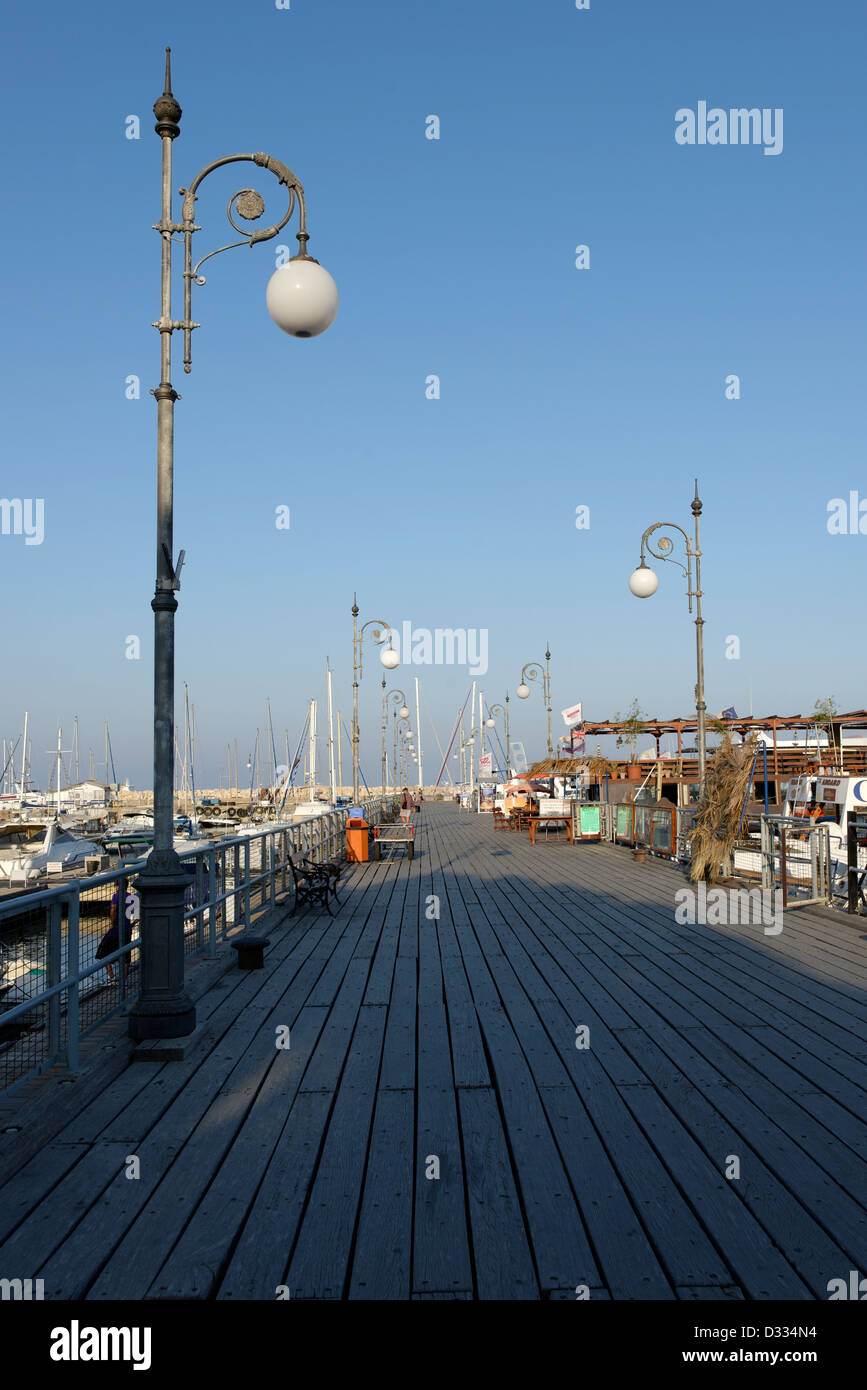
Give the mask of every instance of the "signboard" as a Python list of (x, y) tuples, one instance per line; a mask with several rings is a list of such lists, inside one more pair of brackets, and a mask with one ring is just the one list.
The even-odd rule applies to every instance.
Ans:
[(512, 753), (512, 757), (511, 761), (514, 775), (526, 772), (528, 767), (528, 763), (522, 742), (512, 742), (511, 747)]
[(572, 727), (582, 722), (582, 702), (578, 703), (561, 711), (562, 716), (567, 727)]
[(484, 754), (479, 757), (479, 781), (486, 781), (490, 780), (492, 776), (492, 754)]
[(579, 816), (580, 834), (585, 835), (596, 835), (601, 833), (600, 824), (600, 810), (598, 805), (582, 805), (579, 809)]
[(586, 739), (583, 724), (580, 727), (572, 729), (570, 733), (570, 752), (572, 756), (583, 756), (586, 751)]

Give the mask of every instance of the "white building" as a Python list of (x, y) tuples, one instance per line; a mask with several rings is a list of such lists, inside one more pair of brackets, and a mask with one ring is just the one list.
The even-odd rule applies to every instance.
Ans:
[[(113, 787), (109, 784), (90, 780), (86, 780), (61, 789), (60, 796), (60, 806), (80, 808), (87, 806), (108, 806), (111, 802)], [(51, 797), (56, 800), (56, 791)]]

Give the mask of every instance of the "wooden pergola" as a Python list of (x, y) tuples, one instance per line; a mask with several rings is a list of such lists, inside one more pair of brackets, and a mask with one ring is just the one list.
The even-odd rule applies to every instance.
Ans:
[[(783, 716), (774, 714), (754, 717), (710, 718), (707, 727), (712, 731), (721, 727), (745, 740), (755, 731), (770, 731), (773, 735), (772, 757), (774, 778), (780, 777), (778, 732), (803, 730), (817, 727), (816, 715), (801, 715)], [(660, 758), (660, 741), (665, 734), (677, 735), (677, 763), (682, 764), (684, 733), (697, 732), (697, 718), (693, 717), (656, 718), (643, 721), (642, 732), (656, 740), (656, 757)], [(527, 776), (559, 775), (575, 773), (586, 766), (591, 759), (585, 756), (541, 759), (528, 769)], [(835, 715), (825, 728), (839, 747), (843, 728), (867, 730), (867, 708)], [(585, 739), (595, 735), (622, 735), (625, 722), (614, 720), (584, 721), (583, 727)]]

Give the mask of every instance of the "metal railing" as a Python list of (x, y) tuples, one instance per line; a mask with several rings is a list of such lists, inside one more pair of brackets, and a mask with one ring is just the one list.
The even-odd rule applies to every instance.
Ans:
[(761, 878), (762, 889), (774, 889), (780, 891), (783, 908), (829, 903), (831, 898), (832, 868), (828, 825), (820, 823), (806, 831), (803, 818), (762, 815), (760, 840)]
[(658, 855), (680, 861), (687, 861), (691, 855), (691, 842), (696, 814), (696, 807), (661, 807), (639, 803), (612, 803), (609, 807), (609, 816), (606, 823), (609, 828), (608, 836), (613, 842), (650, 850)]
[[(92, 878), (76, 879), (48, 889), (0, 900), (0, 1094), (57, 1064), (77, 1071), (80, 1039), (125, 1005), (138, 990), (140, 967), (136, 878), (146, 862), (142, 858)], [(318, 861), (345, 859), (345, 829), (349, 806), (288, 824), (260, 829), (179, 854), (190, 880), (184, 903), (184, 955), (216, 958), (219, 943), (247, 927), (293, 889), (290, 856)], [(374, 827), (393, 814), (392, 796), (362, 801), (365, 819)], [(119, 929), (109, 924), (113, 906)]]

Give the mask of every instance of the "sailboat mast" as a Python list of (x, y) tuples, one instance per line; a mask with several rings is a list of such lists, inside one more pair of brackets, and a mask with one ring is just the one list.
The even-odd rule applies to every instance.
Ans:
[(419, 787), (423, 787), (423, 761), (420, 712), (419, 701), (419, 679), (416, 675), (415, 680), (416, 710), (416, 730), (418, 754), (418, 777)]
[(268, 783), (269, 789), (273, 789), (276, 775), (276, 758), (275, 754), (273, 729), (271, 716), (270, 697), (266, 697), (266, 720), (268, 740)]
[(328, 660), (326, 664), (327, 676), (327, 697), (328, 731), (329, 776), (331, 801), (332, 805), (336, 804), (336, 794), (333, 727), (332, 690), (332, 676)]
[(74, 774), (76, 786), (80, 782), (79, 762), (79, 727), (77, 713), (74, 717)]
[(22, 747), (22, 753), (21, 774), (19, 798), (19, 810), (22, 808), (25, 789), (26, 765), (27, 741), (28, 717), (28, 712), (25, 712), (24, 721), (24, 727)]
[(342, 795), (342, 750), (341, 727), (341, 713), (338, 709), (337, 714), (337, 750), (338, 772), (338, 787)]
[(311, 700), (310, 713), (309, 755), (310, 799), (315, 799), (316, 781), (316, 726), (317, 704), (315, 699)]

